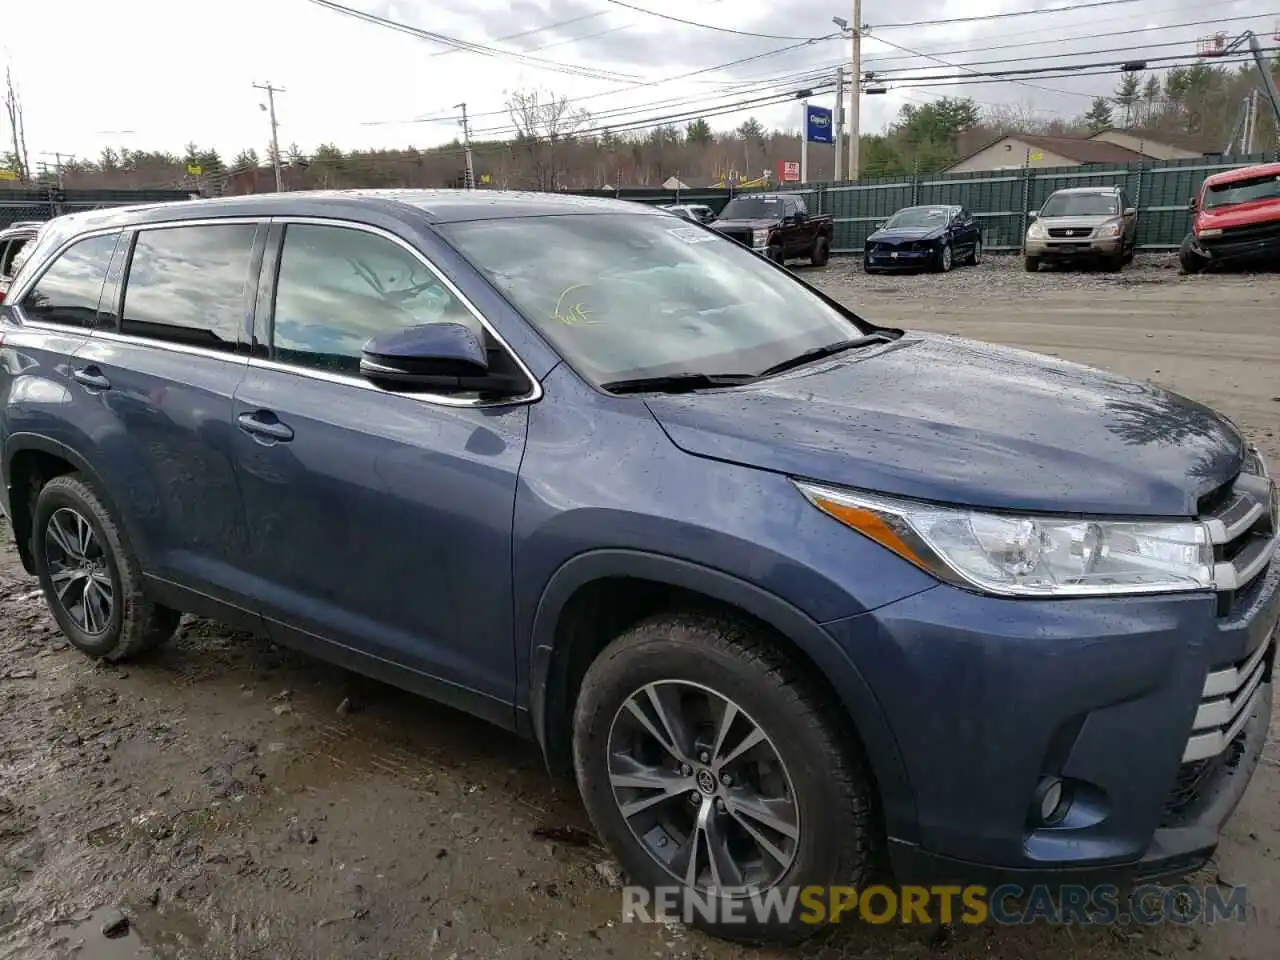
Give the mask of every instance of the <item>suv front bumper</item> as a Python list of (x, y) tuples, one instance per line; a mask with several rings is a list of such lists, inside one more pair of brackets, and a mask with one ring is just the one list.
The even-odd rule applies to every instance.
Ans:
[[(913, 810), (885, 810), (892, 863), (899, 883), (1046, 883), (1184, 875), (1204, 863), (1216, 848), (1220, 830), (1244, 793), (1264, 747), (1271, 713), (1271, 679), (1280, 607), (1280, 564), (1278, 559), (1227, 615), (1220, 616), (1211, 594), (1051, 601), (996, 599), (942, 585), (862, 616), (825, 625), (854, 659), (884, 710), (906, 770)], [(1046, 777), (1061, 778), (1070, 803), (1060, 821), (1049, 825), (1038, 820), (1037, 790)], [(1219, 711), (1222, 748), (1204, 757), (1203, 717)]]
[(1109, 237), (1109, 238), (1053, 239), (1026, 240), (1024, 255), (1047, 261), (1099, 258), (1111, 258), (1119, 255), (1123, 248), (1123, 237)]

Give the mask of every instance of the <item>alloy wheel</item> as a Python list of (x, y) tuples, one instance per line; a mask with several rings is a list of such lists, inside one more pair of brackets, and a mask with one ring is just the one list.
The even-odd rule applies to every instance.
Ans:
[(981, 263), (982, 255), (982, 241), (980, 240), (975, 241), (973, 256), (973, 261), (974, 265)]
[(114, 607), (114, 589), (107, 556), (90, 522), (80, 513), (70, 507), (60, 507), (50, 517), (44, 531), (44, 546), (50, 581), (56, 600), (75, 625), (86, 634), (94, 637), (103, 635), (110, 629)]
[(943, 247), (941, 254), (941, 265), (944, 272), (950, 271), (952, 264), (952, 247), (948, 244)]
[(722, 896), (744, 896), (773, 887), (786, 875), (796, 857), (801, 834), (798, 800), (781, 754), (759, 724), (735, 702), (700, 684), (672, 680), (650, 683), (633, 693), (615, 713), (608, 737), (608, 772), (615, 803), (633, 835), (653, 860), (677, 881), (693, 889)]

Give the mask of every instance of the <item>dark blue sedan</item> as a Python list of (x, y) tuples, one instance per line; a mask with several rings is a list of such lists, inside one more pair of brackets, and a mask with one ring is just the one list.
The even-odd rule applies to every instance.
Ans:
[(972, 265), (981, 261), (983, 242), (981, 228), (971, 212), (957, 204), (906, 207), (898, 211), (888, 221), (881, 223), (867, 239), (864, 250), (864, 269), (868, 274), (894, 270), (932, 270), (938, 272), (949, 272), (957, 262)]

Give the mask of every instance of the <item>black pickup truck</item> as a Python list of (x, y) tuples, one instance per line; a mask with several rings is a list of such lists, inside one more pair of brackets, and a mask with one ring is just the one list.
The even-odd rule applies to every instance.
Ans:
[(777, 195), (753, 194), (734, 198), (728, 203), (711, 227), (722, 234), (766, 255), (775, 262), (784, 263), (789, 259), (806, 258), (815, 266), (825, 265), (829, 259), (833, 232), (833, 219), (830, 215), (810, 214), (801, 196), (787, 194)]

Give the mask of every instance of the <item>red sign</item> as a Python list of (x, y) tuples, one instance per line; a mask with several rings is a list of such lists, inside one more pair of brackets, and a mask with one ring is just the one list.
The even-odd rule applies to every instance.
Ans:
[(783, 182), (798, 182), (800, 179), (800, 166), (799, 162), (785, 161), (779, 161), (779, 179)]

